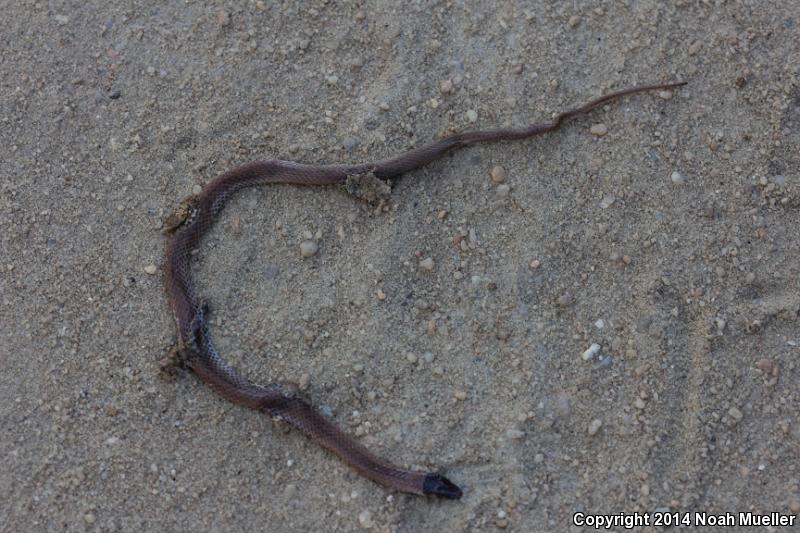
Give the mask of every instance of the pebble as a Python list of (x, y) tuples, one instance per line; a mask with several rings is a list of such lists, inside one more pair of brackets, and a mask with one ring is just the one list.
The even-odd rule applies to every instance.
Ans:
[(741, 421), (743, 417), (743, 413), (736, 407), (734, 406), (729, 409), (728, 413), (736, 422)]
[(95, 515), (92, 513), (85, 513), (83, 517), (85, 522), (90, 525), (95, 523), (96, 519)]
[(568, 23), (568, 24), (570, 28), (574, 28), (578, 26), (581, 20), (579, 16), (578, 15), (574, 15), (569, 18)]
[(435, 265), (435, 261), (431, 258), (429, 257), (424, 259), (419, 262), (419, 268), (423, 270), (430, 271), (434, 270)]
[(530, 262), (529, 267), (534, 270), (538, 268), (541, 264), (541, 261), (537, 259), (535, 259)]
[(450, 79), (446, 79), (439, 82), (439, 89), (441, 94), (446, 95), (452, 93), (453, 89), (453, 83)]
[(497, 184), (504, 183), (507, 178), (507, 171), (501, 165), (496, 165), (491, 169), (490, 174), (492, 182)]
[(371, 512), (369, 510), (365, 510), (358, 514), (358, 520), (361, 526), (366, 529), (371, 529), (374, 525), (372, 518)]
[(478, 114), (476, 110), (471, 109), (466, 112), (466, 114), (469, 121), (469, 122), (474, 123), (476, 122), (478, 118)]
[(301, 256), (305, 258), (311, 257), (316, 254), (318, 250), (318, 246), (316, 242), (312, 240), (306, 240), (301, 242), (299, 247)]
[(645, 401), (641, 398), (637, 398), (634, 403), (634, 406), (638, 409), (643, 410), (646, 406), (646, 405)]
[(774, 366), (771, 360), (766, 358), (763, 358), (756, 362), (756, 367), (762, 372), (766, 375), (768, 375), (772, 373)]
[(150, 264), (144, 267), (144, 272), (148, 274), (149, 275), (155, 275), (157, 272), (157, 266), (154, 264)]
[(673, 96), (673, 92), (670, 90), (663, 90), (658, 93), (659, 97), (665, 100), (670, 100)]
[(458, 390), (454, 392), (454, 398), (457, 400), (461, 401), (465, 400), (467, 396), (465, 391), (461, 390)]
[(503, 198), (507, 197), (510, 193), (510, 186), (507, 184), (503, 183), (498, 186), (496, 190), (496, 194), (499, 198)]
[(606, 125), (602, 123), (598, 123), (600, 124), (595, 124), (591, 126), (590, 131), (591, 134), (600, 137), (604, 136), (608, 133), (608, 129)]
[(590, 423), (588, 427), (588, 434), (591, 436), (595, 435), (599, 430), (602, 425), (602, 421), (599, 419), (595, 419), (590, 422)]
[(417, 362), (418, 358), (415, 354), (411, 353), (409, 353), (406, 356), (406, 360), (407, 358), (408, 362), (413, 364)]
[(583, 352), (581, 357), (585, 361), (589, 360), (597, 354), (600, 350), (600, 345), (596, 343), (592, 343), (588, 349)]
[(565, 293), (563, 294), (557, 298), (557, 304), (561, 307), (566, 307), (572, 304), (573, 302), (573, 298), (571, 294), (569, 293)]
[(511, 429), (507, 430), (506, 435), (508, 439), (517, 440), (522, 438), (526, 434), (522, 431), (517, 429)]
[(297, 383), (297, 388), (301, 390), (306, 390), (308, 387), (308, 385), (311, 380), (311, 376), (308, 372), (304, 372), (304, 373), (300, 375), (300, 379)]
[(675, 171), (671, 173), (671, 180), (674, 184), (678, 184), (679, 185), (684, 183), (685, 179), (679, 172)]
[(614, 204), (616, 199), (614, 195), (606, 195), (601, 201), (600, 206), (602, 209), (606, 209), (612, 205)]
[(601, 355), (599, 356), (598, 357), (598, 363), (596, 367), (598, 369), (605, 369), (611, 367), (613, 363), (613, 357), (611, 356), (604, 357)]

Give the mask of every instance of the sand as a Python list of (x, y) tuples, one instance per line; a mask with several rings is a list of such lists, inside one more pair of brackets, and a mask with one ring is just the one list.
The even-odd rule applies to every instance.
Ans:
[[(573, 514), (692, 513), (800, 513), (800, 281), (800, 52), (798, 2), (646, 1), (469, 3), (447, 2), (171, 2), (6, 2), (0, 38), (0, 302), (0, 445), (0, 531), (591, 531), (573, 524)], [(243, 191), (233, 198), (195, 256), (198, 291), (210, 302), (212, 331), (222, 355), (254, 381), (299, 383), (310, 400), (376, 452), (406, 466), (442, 471), (465, 490), (458, 503), (393, 493), (361, 477), (299, 434), (216, 396), (187, 370), (167, 379), (159, 369), (176, 339), (162, 284), (163, 219), (184, 199), (227, 168), (258, 158), (353, 163), (387, 157), (455, 131), (535, 122), (611, 90), (666, 80), (688, 80), (681, 90), (628, 97), (541, 139), (468, 148), (398, 180), (384, 209), (376, 209), (338, 188), (270, 187)]]

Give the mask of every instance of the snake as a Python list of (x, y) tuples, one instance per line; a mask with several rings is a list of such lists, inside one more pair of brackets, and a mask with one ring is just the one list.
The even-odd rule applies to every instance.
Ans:
[(293, 388), (277, 383), (262, 385), (251, 382), (221, 357), (214, 345), (207, 322), (208, 304), (197, 296), (191, 273), (191, 258), (203, 237), (212, 226), (231, 195), (243, 188), (269, 184), (290, 184), (304, 186), (343, 185), (352, 176), (370, 175), (384, 182), (430, 163), (455, 150), (479, 143), (525, 139), (557, 130), (564, 122), (624, 96), (656, 90), (666, 90), (682, 86), (687, 82), (673, 82), (633, 87), (606, 94), (583, 105), (558, 114), (550, 121), (527, 126), (477, 130), (453, 134), (389, 158), (362, 164), (308, 164), (279, 160), (260, 160), (232, 168), (211, 181), (198, 194), (187, 197), (164, 223), (164, 232), (167, 236), (164, 267), (165, 287), (177, 331), (177, 351), (182, 363), (214, 391), (231, 402), (260, 412), (289, 424), (352, 467), (356, 472), (392, 490), (417, 495), (430, 495), (448, 499), (461, 499), (462, 489), (441, 473), (403, 468), (376, 455), (315, 408)]

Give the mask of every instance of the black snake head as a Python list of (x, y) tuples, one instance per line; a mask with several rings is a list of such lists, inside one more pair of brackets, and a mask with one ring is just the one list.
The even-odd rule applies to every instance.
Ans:
[(423, 485), (423, 493), (437, 496), (448, 499), (460, 499), (462, 495), (461, 489), (444, 476), (434, 473), (428, 473), (425, 477)]

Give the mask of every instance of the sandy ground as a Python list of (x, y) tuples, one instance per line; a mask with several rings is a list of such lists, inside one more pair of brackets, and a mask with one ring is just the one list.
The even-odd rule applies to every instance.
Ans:
[[(0, 531), (574, 531), (572, 513), (800, 511), (800, 323), (800, 83), (800, 5), (797, 1), (610, 1), (461, 4), (457, 2), (282, 2), (6, 2), (0, 32), (0, 255), (0, 422)], [(159, 364), (176, 340), (162, 285), (162, 219), (186, 196), (234, 164), (265, 157), (312, 162), (358, 162), (392, 155), (452, 131), (535, 122), (615, 88), (679, 78), (690, 84), (677, 92), (629, 97), (544, 138), (465, 149), (398, 181), (388, 211), (378, 212), (339, 189), (278, 187), (247, 190), (234, 197), (196, 255), (197, 286), (213, 307), (212, 329), (222, 354), (255, 381), (303, 382), (307, 396), (368, 446), (403, 465), (441, 470), (465, 489), (461, 502), (441, 501), (389, 492), (359, 476), (295, 431), (286, 431), (264, 416), (224, 402), (185, 370), (172, 381), (159, 377)], [(494, 165), (505, 167), (508, 190), (489, 179)], [(319, 252), (304, 260), (298, 245), (315, 239)], [(601, 350), (586, 361), (581, 354), (595, 342)], [(589, 132), (604, 123), (605, 137)]]

